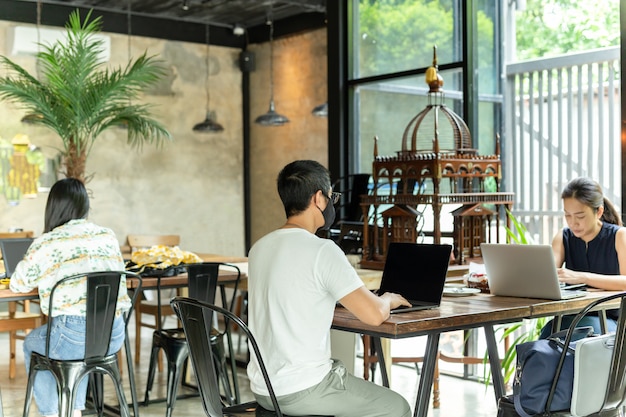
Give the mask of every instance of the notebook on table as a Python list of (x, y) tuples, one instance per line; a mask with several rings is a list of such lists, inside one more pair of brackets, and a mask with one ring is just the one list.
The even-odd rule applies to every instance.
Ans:
[(450, 245), (431, 244), (401, 243), (393, 242), (389, 245), (378, 295), (387, 292), (400, 294), (411, 303), (412, 307), (401, 306), (391, 311), (393, 313), (413, 311), (434, 308), (440, 306), (452, 248)]
[(559, 283), (552, 247), (547, 245), (499, 244), (481, 243), (481, 249), (487, 278), (491, 294), (502, 296), (508, 296), (557, 300), (581, 297), (585, 295), (585, 291), (562, 288)]
[(32, 238), (12, 238), (8, 239), (0, 239), (0, 251), (1, 251), (5, 269), (5, 273), (4, 277), (10, 278), (17, 265), (23, 258), (34, 239)]

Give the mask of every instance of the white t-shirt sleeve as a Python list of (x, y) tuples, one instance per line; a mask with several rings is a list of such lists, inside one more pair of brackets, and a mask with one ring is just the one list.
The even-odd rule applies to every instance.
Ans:
[(333, 241), (329, 241), (323, 245), (319, 252), (319, 259), (317, 260), (318, 272), (320, 275), (320, 281), (328, 293), (337, 301), (360, 287), (364, 285), (360, 278), (341, 249)]

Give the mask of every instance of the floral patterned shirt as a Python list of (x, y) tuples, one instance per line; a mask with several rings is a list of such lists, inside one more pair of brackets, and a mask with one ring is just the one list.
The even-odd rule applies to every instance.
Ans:
[[(69, 315), (86, 316), (86, 288), (83, 281), (77, 280), (56, 290), (52, 315), (48, 310), (50, 292), (55, 283), (63, 278), (82, 273), (112, 270), (123, 271), (125, 267), (118, 242), (112, 230), (98, 226), (84, 219), (76, 219), (58, 227), (34, 240), (23, 259), (17, 266), (10, 280), (10, 289), (15, 292), (28, 292), (35, 288), (38, 288), (42, 312), (48, 316)], [(117, 309), (124, 312), (130, 308), (130, 299), (127, 294), (126, 281), (122, 278)]]

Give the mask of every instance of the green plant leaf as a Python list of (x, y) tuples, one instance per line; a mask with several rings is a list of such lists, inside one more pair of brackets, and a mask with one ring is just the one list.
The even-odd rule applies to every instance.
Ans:
[(58, 134), (63, 144), (63, 153), (68, 171), (66, 175), (84, 179), (89, 178), (85, 173), (85, 162), (96, 140), (103, 131), (122, 124), (127, 128), (129, 146), (140, 148), (145, 143), (160, 145), (172, 137), (165, 127), (151, 116), (151, 105), (138, 103), (141, 93), (157, 82), (165, 72), (159, 61), (146, 53), (118, 68), (108, 68), (98, 59), (103, 48), (103, 41), (94, 35), (102, 29), (102, 17), (91, 18), (90, 10), (82, 20), (78, 10), (71, 13), (66, 24), (66, 41), (61, 40), (51, 45), (41, 43), (37, 58), (41, 71), (38, 77), (32, 76), (23, 68), (5, 56), (0, 56), (0, 65), (8, 75), (0, 77), (0, 99), (17, 103), (33, 117), (32, 122), (49, 128)]

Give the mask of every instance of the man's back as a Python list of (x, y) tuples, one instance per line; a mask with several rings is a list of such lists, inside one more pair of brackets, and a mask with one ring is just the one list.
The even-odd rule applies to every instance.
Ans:
[[(284, 228), (271, 233), (260, 240), (254, 245), (249, 254), (249, 321), (250, 327), (261, 348), (277, 395), (284, 395), (302, 390), (319, 383), (331, 368), (329, 331), (336, 303), (339, 299), (363, 285), (341, 250), (332, 241), (321, 239), (305, 230), (297, 228)], [(264, 383), (255, 361), (251, 361), (248, 370), (253, 392), (267, 395)]]

